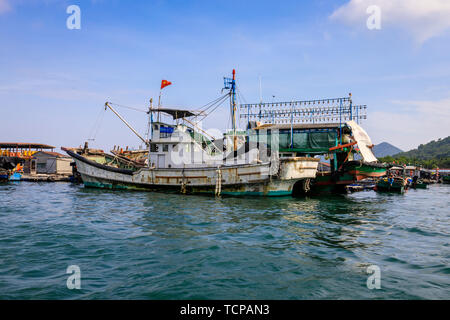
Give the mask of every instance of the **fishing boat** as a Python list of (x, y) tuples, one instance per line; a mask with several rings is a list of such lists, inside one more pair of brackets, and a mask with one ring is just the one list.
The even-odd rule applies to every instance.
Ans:
[(450, 184), (450, 176), (443, 176), (442, 178), (442, 182), (445, 184)]
[(343, 169), (356, 179), (356, 181), (363, 180), (369, 178), (378, 178), (383, 177), (386, 173), (387, 169), (387, 165), (383, 163), (373, 162), (367, 162), (360, 160), (354, 160), (352, 161), (346, 161), (343, 166)]
[(414, 176), (411, 183), (411, 188), (418, 189), (426, 189), (428, 188), (428, 184), (423, 181), (423, 180), (418, 178), (418, 176)]
[(411, 185), (412, 188), (417, 189), (426, 189), (428, 188), (428, 184), (425, 183), (421, 180), (420, 180), (416, 182)]
[[(233, 78), (225, 78), (225, 89), (229, 90), (225, 96), (230, 98), (232, 130), (219, 138), (215, 138), (197, 126), (196, 119), (200, 117), (204, 118), (205, 113), (186, 109), (161, 107), (159, 102), (156, 109), (151, 104), (148, 112), (152, 139), (144, 139), (107, 101), (104, 108), (113, 111), (148, 147), (148, 157), (144, 163), (132, 160), (119, 154), (105, 156), (104, 160), (98, 161), (68, 148), (63, 148), (74, 160), (85, 187), (175, 192), (185, 194), (207, 194), (241, 196), (249, 195), (262, 196), (281, 196), (292, 195), (294, 188), (303, 188), (305, 179), (315, 178), (319, 161), (318, 158), (308, 157), (286, 156), (280, 157), (280, 152), (275, 148), (253, 143), (237, 130), (236, 113), (236, 83), (235, 72), (233, 69)], [(162, 121), (162, 115), (169, 117), (171, 121)], [(154, 114), (158, 120), (154, 121)]]
[(409, 186), (408, 177), (406, 176), (406, 172), (404, 167), (395, 167), (395, 166), (388, 169), (387, 176), (380, 179), (376, 182), (375, 190), (381, 192), (405, 193)]
[[(314, 194), (333, 193), (345, 193), (347, 190), (346, 186), (368, 178), (377, 178), (386, 175), (387, 165), (380, 163), (372, 151), (373, 144), (367, 133), (359, 124), (360, 120), (366, 119), (365, 111), (366, 105), (354, 105), (352, 101), (352, 94), (347, 97), (265, 103), (261, 102), (241, 105), (241, 117), (248, 120), (250, 138), (263, 143), (275, 136), (274, 143), (278, 144), (279, 149), (284, 155), (299, 156), (319, 156), (326, 159), (323, 163), (328, 167), (319, 169), (316, 178), (307, 183), (306, 193)], [(303, 191), (298, 194), (303, 196)]]
[(389, 177), (383, 178), (378, 181), (376, 185), (375, 190), (381, 192), (387, 192), (404, 193), (407, 189), (407, 182), (405, 178), (396, 176), (397, 177)]
[[(362, 160), (350, 160), (352, 161), (337, 162), (337, 170), (333, 168), (333, 170), (318, 171), (316, 178), (311, 182), (311, 193), (321, 194), (322, 193), (342, 193), (348, 191), (348, 187), (358, 183), (367, 179), (375, 179), (384, 176), (386, 173), (387, 167), (385, 164), (376, 162), (369, 162)], [(339, 156), (335, 157), (339, 159)]]

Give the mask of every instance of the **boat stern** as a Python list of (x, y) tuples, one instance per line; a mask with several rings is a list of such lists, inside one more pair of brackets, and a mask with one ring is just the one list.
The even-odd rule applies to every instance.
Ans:
[(305, 157), (289, 157), (285, 158), (280, 158), (280, 166), (278, 175), (281, 180), (291, 180), (312, 179), (316, 177), (318, 167), (320, 159), (319, 158)]

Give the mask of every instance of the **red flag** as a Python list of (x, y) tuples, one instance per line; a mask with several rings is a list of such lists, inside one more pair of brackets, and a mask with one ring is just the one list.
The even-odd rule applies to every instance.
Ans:
[(172, 84), (171, 82), (166, 80), (162, 80), (161, 85), (161, 89), (163, 89), (163, 88)]

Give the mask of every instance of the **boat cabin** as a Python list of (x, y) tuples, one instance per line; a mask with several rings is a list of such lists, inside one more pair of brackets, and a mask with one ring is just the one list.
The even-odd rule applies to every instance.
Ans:
[[(149, 143), (149, 153), (150, 167), (159, 168), (173, 168), (196, 167), (207, 165), (216, 166), (229, 162), (230, 158), (227, 155), (235, 150), (231, 150), (227, 135), (218, 139), (213, 137), (205, 131), (200, 128), (192, 121), (187, 120), (186, 118), (198, 115), (192, 111), (169, 109), (165, 108), (155, 110), (171, 115), (176, 123), (172, 124), (160, 121), (151, 123), (151, 133), (152, 137)], [(244, 147), (239, 149), (232, 161), (234, 163), (256, 162), (258, 157), (256, 150), (246, 150)], [(241, 140), (240, 147), (245, 144), (245, 140)]]

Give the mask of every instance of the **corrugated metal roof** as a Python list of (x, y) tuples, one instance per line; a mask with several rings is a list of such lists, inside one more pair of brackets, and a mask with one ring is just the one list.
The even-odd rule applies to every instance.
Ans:
[(69, 156), (56, 152), (42, 151), (40, 151), (36, 153), (32, 156), (35, 157), (37, 156), (35, 155), (44, 154), (49, 155), (59, 158), (70, 158)]
[(37, 143), (32, 143), (14, 142), (0, 142), (0, 148), (18, 148), (37, 149), (55, 149), (55, 147), (50, 145), (43, 144)]

